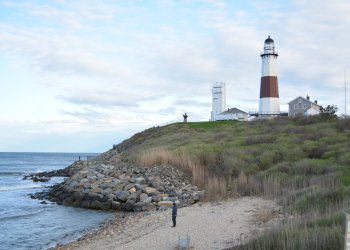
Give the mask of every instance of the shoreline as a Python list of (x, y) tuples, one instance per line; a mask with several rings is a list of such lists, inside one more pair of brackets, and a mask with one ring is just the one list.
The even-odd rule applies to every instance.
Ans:
[(179, 238), (183, 239), (188, 234), (190, 237), (190, 246), (195, 249), (220, 249), (227, 248), (244, 243), (249, 239), (255, 237), (280, 222), (283, 217), (281, 213), (281, 207), (276, 204), (276, 202), (257, 197), (243, 197), (236, 199), (229, 199), (224, 201), (199, 203), (191, 206), (178, 209), (178, 224), (176, 228), (171, 228), (171, 210), (140, 212), (136, 213), (124, 212), (117, 212), (114, 218), (103, 223), (98, 230), (87, 233), (75, 241), (65, 245), (57, 245), (55, 249), (59, 250), (82, 249), (167, 249), (173, 249), (177, 246)]

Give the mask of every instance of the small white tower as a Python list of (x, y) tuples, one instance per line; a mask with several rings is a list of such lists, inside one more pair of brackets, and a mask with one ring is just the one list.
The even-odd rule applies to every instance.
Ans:
[(264, 51), (261, 55), (262, 61), (261, 82), (260, 89), (259, 116), (272, 116), (280, 114), (279, 95), (278, 84), (277, 71), (277, 67), (276, 63), (278, 55), (275, 50), (274, 41), (269, 37), (265, 40), (264, 47)]
[(217, 115), (225, 111), (226, 109), (226, 96), (225, 83), (221, 82), (219, 83), (215, 83), (212, 88), (212, 107), (211, 120), (216, 120), (216, 115)]

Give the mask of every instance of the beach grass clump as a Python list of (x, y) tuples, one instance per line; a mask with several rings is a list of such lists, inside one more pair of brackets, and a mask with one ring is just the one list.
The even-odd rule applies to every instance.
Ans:
[(260, 237), (240, 246), (231, 248), (231, 250), (264, 250), (268, 249), (291, 250), (323, 250), (342, 249), (341, 225), (337, 223), (330, 223), (324, 226), (322, 224), (318, 225), (286, 225), (283, 227), (268, 232)]

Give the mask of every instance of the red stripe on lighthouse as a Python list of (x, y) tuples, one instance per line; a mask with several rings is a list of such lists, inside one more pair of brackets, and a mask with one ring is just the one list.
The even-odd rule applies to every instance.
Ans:
[(278, 85), (278, 81), (277, 76), (265, 76), (261, 78), (260, 98), (271, 97), (279, 97)]

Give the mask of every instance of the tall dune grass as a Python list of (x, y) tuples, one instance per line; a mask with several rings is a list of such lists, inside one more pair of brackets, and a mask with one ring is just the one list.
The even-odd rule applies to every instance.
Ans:
[(162, 148), (153, 148), (155, 149), (148, 150), (141, 153), (137, 159), (137, 163), (142, 166), (149, 167), (157, 165), (169, 165), (176, 166), (184, 172), (191, 176), (193, 184), (201, 188), (205, 188), (205, 197), (208, 199), (218, 199), (223, 198), (227, 196), (227, 188), (226, 179), (222, 177), (218, 176), (213, 173), (205, 166), (200, 164), (201, 159), (196, 159), (190, 156), (182, 150), (172, 151)]

